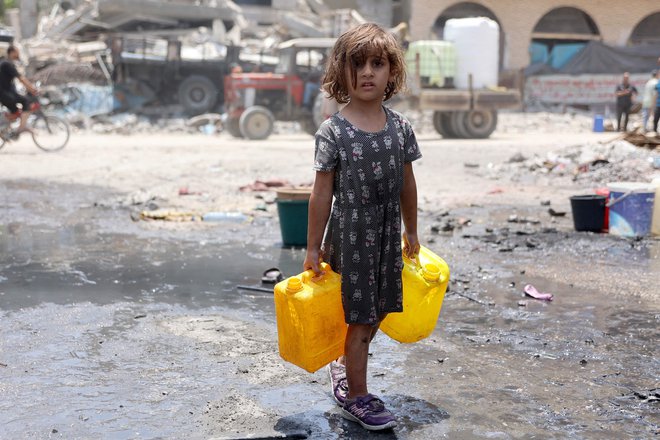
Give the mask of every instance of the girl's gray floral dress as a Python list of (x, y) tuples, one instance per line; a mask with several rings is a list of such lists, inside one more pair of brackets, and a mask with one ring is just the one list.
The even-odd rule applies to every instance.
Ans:
[(333, 204), (323, 243), (324, 259), (337, 272), (342, 275), (342, 299), (346, 322), (353, 324), (376, 324), (385, 313), (402, 311), (402, 288), (401, 273), (403, 266), (401, 251), (401, 224), (400, 193), (402, 188), (404, 163), (411, 162), (422, 156), (409, 120), (396, 111), (384, 107), (387, 122), (381, 131), (372, 133), (363, 131), (355, 127), (339, 113), (334, 114), (322, 124), (316, 134), (314, 170), (326, 172), (334, 171)]

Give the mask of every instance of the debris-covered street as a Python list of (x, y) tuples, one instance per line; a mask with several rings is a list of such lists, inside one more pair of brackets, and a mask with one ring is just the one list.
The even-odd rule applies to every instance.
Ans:
[[(383, 434), (371, 434), (342, 418), (331, 396), (326, 370), (309, 374), (278, 357), (272, 286), (260, 283), (263, 271), (275, 266), (288, 276), (301, 272), (303, 249), (283, 247), (274, 190), (279, 184), (308, 185), (312, 180), (313, 139), (282, 123), (267, 141), (238, 140), (226, 134), (180, 134), (157, 130), (132, 136), (75, 132), (67, 148), (53, 155), (40, 152), (26, 137), (2, 150), (0, 256), (0, 423), (4, 438), (300, 438), (327, 439), (394, 438), (405, 439), (540, 438), (638, 439), (656, 437), (660, 431), (657, 346), (660, 311), (659, 293), (660, 248), (657, 238), (628, 239), (606, 234), (574, 231), (568, 196), (594, 191), (613, 175), (618, 179), (653, 176), (652, 149), (632, 146), (613, 133), (590, 133), (590, 118), (578, 114), (506, 113), (490, 140), (442, 140), (419, 120), (418, 136), (424, 157), (417, 163), (421, 241), (448, 262), (452, 275), (438, 323), (432, 337), (406, 346), (378, 334), (368, 374), (371, 386), (400, 417), (398, 428)], [(522, 290), (529, 284), (552, 297), (552, 301), (533, 298)], [(210, 212), (219, 213), (212, 222), (200, 220)]]
[[(660, 199), (660, 14), (653, 0), (591, 2), (587, 0), (526, 2), (497, 0), (0, 0), (0, 439), (213, 439), (412, 440), (533, 439), (640, 440), (660, 437)], [(315, 278), (307, 271), (320, 252), (341, 275)], [(417, 343), (397, 343), (389, 323), (402, 317)], [(372, 325), (403, 304), (404, 313), (388, 315), (371, 344)], [(311, 357), (318, 370), (290, 359), (291, 351)], [(347, 366), (330, 362), (345, 353)], [(328, 242), (319, 250), (324, 229)]]

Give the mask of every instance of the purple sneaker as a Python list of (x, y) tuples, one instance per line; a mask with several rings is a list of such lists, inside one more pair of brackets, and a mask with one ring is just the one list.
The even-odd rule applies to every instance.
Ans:
[(339, 363), (333, 360), (328, 366), (328, 371), (330, 378), (333, 396), (336, 402), (341, 406), (343, 406), (348, 394), (348, 389), (345, 365)]
[(354, 399), (346, 399), (345, 403), (342, 409), (342, 415), (345, 419), (357, 422), (363, 427), (368, 430), (382, 430), (391, 428), (397, 425), (396, 420), (392, 413), (386, 409), (384, 403), (377, 397), (371, 394), (365, 396), (361, 396)]

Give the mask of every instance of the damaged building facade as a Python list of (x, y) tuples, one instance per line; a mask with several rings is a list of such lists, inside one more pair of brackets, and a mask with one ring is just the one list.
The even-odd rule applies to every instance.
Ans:
[(526, 100), (552, 104), (607, 105), (613, 101), (612, 93), (624, 70), (631, 72), (631, 80), (639, 89), (648, 80), (651, 69), (659, 67), (657, 63), (660, 52), (660, 4), (655, 0), (614, 1), (573, 0), (570, 4), (556, 0), (539, 0), (532, 2), (522, 2), (518, 0), (477, 0), (466, 2), (451, 0), (409, 0), (405, 14), (413, 40), (442, 38), (444, 26), (448, 19), (481, 16), (488, 17), (497, 22), (500, 29), (499, 60), (501, 83), (510, 86), (524, 82)]

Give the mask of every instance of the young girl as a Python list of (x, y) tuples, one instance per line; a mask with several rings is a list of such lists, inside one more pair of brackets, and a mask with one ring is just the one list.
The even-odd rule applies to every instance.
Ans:
[(404, 250), (407, 256), (414, 258), (419, 250), (417, 231), (417, 190), (411, 162), (421, 156), (411, 125), (402, 115), (383, 106), (383, 102), (398, 92), (405, 83), (405, 69), (402, 52), (393, 36), (377, 25), (368, 23), (352, 29), (340, 36), (332, 51), (323, 80), (323, 89), (328, 95), (346, 106), (323, 123), (316, 134), (315, 163), (316, 176), (309, 206), (307, 254), (303, 266), (304, 270), (311, 269), (320, 274), (319, 262), (323, 259), (342, 276), (342, 301), (348, 330), (345, 343), (345, 355), (329, 365), (333, 395), (342, 408), (343, 417), (357, 422), (369, 430), (387, 429), (396, 425), (396, 420), (380, 399), (368, 392), (366, 375), (369, 345), (386, 313), (402, 311), (402, 280), (401, 218), (405, 227), (403, 234)]

